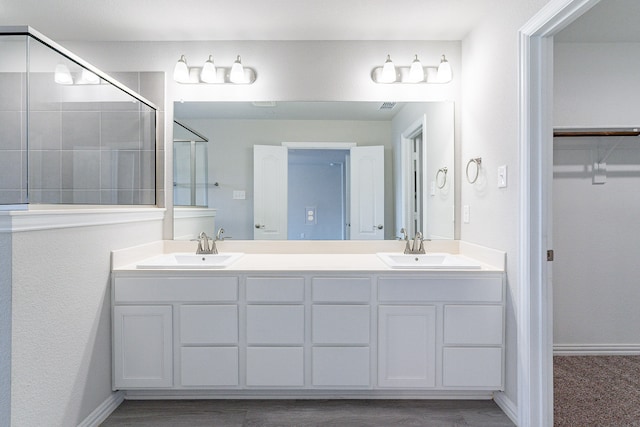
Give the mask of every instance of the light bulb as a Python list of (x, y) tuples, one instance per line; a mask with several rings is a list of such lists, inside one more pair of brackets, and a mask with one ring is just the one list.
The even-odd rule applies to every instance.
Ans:
[(425, 78), (424, 69), (416, 54), (409, 71), (409, 75), (408, 80), (412, 83), (422, 82)]
[(186, 60), (185, 56), (181, 55), (180, 59), (178, 61), (175, 66), (174, 71), (173, 77), (176, 82), (183, 83), (189, 83), (189, 71)]
[(445, 55), (442, 55), (441, 63), (438, 65), (437, 80), (440, 83), (446, 83), (452, 81), (452, 70), (450, 64), (445, 57)]
[(238, 55), (236, 60), (233, 64), (231, 69), (229, 78), (232, 83), (246, 83), (244, 68), (241, 62), (240, 54)]
[(391, 59), (390, 60), (390, 55), (387, 55), (387, 58), (383, 66), (382, 71), (380, 77), (380, 82), (385, 83), (391, 83), (396, 81), (396, 70), (394, 65)]
[(209, 59), (205, 62), (200, 75), (202, 81), (206, 83), (215, 83), (217, 79), (216, 80), (217, 75), (216, 68), (214, 64), (212, 55), (209, 55)]
[(73, 79), (70, 72), (68, 67), (63, 64), (58, 64), (55, 68), (54, 77), (54, 81), (59, 84), (69, 85), (73, 83)]

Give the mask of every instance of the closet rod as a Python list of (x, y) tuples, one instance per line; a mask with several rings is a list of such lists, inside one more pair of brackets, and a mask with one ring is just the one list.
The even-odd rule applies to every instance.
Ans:
[(561, 129), (554, 129), (553, 137), (605, 137), (628, 136), (640, 136), (640, 129), (636, 128), (630, 129)]

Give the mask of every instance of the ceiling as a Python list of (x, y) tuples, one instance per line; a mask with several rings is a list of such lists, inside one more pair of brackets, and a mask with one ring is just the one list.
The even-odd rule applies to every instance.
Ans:
[(498, 7), (513, 0), (230, 0), (6, 0), (0, 0), (0, 25), (29, 25), (55, 41), (163, 41), (208, 40), (461, 40), (480, 21)]
[[(207, 40), (461, 40), (480, 22), (498, 7), (509, 7), (509, 3), (520, 0), (262, 0), (0, 0), (0, 25), (29, 25), (56, 41), (184, 41)], [(640, 32), (637, 20), (640, 15), (640, 0), (603, 0), (555, 38), (562, 42), (640, 42)]]

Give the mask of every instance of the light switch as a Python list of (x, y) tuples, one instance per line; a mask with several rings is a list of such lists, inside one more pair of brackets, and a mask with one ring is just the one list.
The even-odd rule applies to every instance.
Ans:
[(245, 191), (239, 190), (234, 190), (233, 193), (233, 199), (238, 200), (243, 200), (246, 198), (246, 194)]
[(465, 223), (469, 223), (470, 221), (470, 206), (468, 205), (464, 205), (463, 208), (463, 222)]
[(503, 165), (498, 167), (498, 188), (503, 188), (507, 187), (507, 165)]

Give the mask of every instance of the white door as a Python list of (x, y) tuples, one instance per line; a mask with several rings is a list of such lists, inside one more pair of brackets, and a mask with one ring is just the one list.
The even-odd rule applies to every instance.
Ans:
[(288, 154), (287, 147), (281, 146), (270, 146), (254, 145), (254, 240), (287, 240), (287, 216)]
[(368, 147), (352, 147), (350, 151), (350, 212), (351, 216), (350, 239), (359, 240), (365, 240), (384, 239), (384, 146), (370, 146)]

